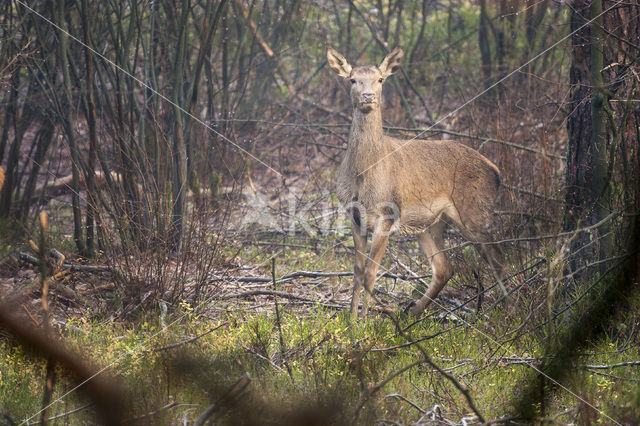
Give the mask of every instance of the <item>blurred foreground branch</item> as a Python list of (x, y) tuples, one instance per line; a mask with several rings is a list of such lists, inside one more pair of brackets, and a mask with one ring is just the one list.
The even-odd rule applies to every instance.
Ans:
[[(123, 424), (122, 420), (127, 406), (125, 397), (126, 393), (122, 388), (117, 387), (102, 375), (103, 370), (98, 370), (88, 365), (77, 355), (52, 338), (47, 336), (40, 330), (27, 325), (27, 322), (9, 313), (12, 309), (7, 306), (0, 306), (0, 327), (13, 336), (26, 350), (30, 351), (33, 355), (51, 360), (68, 372), (76, 386), (74, 389), (81, 387), (84, 393), (94, 402), (103, 422), (108, 425), (118, 425)], [(33, 413), (32, 419), (40, 413)]]

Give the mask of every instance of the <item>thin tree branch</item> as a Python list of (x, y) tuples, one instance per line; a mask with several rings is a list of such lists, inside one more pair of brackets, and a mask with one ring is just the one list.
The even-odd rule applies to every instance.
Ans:
[(178, 342), (161, 347), (153, 349), (153, 351), (157, 352), (170, 349), (173, 349), (180, 346), (191, 343), (212, 332), (224, 326), (229, 324), (229, 321), (225, 321), (225, 322), (202, 333), (198, 335), (188, 339)]

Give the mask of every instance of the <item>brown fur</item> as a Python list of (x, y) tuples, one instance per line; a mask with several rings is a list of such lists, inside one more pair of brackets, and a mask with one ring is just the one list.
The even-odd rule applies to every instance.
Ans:
[[(363, 317), (367, 314), (369, 297), (373, 289), (377, 271), (387, 245), (389, 233), (396, 231), (417, 235), (421, 247), (430, 262), (433, 272), (431, 285), (423, 297), (415, 302), (411, 308), (412, 313), (420, 313), (437, 295), (454, 272), (444, 250), (443, 232), (446, 224), (455, 225), (466, 239), (479, 245), (480, 253), (491, 265), (500, 283), (504, 279), (503, 255), (497, 246), (481, 244), (491, 241), (487, 230), (492, 218), (492, 212), (500, 183), (500, 171), (492, 162), (471, 148), (453, 141), (401, 140), (383, 135), (381, 112), (381, 91), (384, 80), (399, 68), (403, 53), (401, 48), (394, 49), (378, 67), (351, 67), (345, 58), (330, 47), (327, 54), (330, 67), (338, 74), (351, 82), (351, 99), (354, 110), (347, 152), (338, 171), (337, 188), (338, 198), (351, 214), (355, 248), (354, 287), (351, 308), (352, 314), (357, 313), (360, 289), (365, 287), (365, 298), (362, 313)], [(368, 232), (373, 234), (370, 255), (365, 255)]]

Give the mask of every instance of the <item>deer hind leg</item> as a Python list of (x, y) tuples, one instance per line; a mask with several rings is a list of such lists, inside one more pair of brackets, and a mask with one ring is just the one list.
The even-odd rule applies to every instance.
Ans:
[(480, 254), (489, 265), (495, 278), (505, 297), (508, 295), (505, 285), (506, 277), (504, 254), (501, 248), (494, 243), (488, 243), (492, 239), (487, 235), (481, 235), (482, 243), (476, 246)]
[(466, 239), (473, 244), (480, 255), (489, 265), (495, 278), (505, 297), (507, 296), (507, 291), (505, 285), (506, 276), (504, 254), (500, 246), (492, 242), (492, 238), (484, 226), (471, 223), (465, 223), (465, 226), (461, 227), (461, 232)]
[(444, 239), (443, 235), (445, 223), (441, 220), (432, 225), (424, 232), (418, 236), (419, 245), (429, 261), (432, 269), (432, 280), (425, 294), (411, 306), (410, 310), (412, 314), (418, 314), (424, 311), (427, 306), (434, 300), (445, 285), (453, 275), (453, 270), (450, 262), (444, 251)]
[(359, 303), (360, 291), (364, 282), (365, 263), (367, 240), (367, 234), (365, 229), (352, 222), (352, 231), (354, 242), (355, 259), (354, 262), (354, 281), (350, 312), (352, 316), (356, 317)]
[(368, 311), (370, 299), (372, 294), (379, 266), (387, 246), (389, 238), (389, 233), (392, 223), (389, 223), (385, 222), (376, 227), (373, 234), (370, 255), (367, 257), (364, 276), (364, 287), (365, 291), (362, 310), (362, 319), (366, 318)]

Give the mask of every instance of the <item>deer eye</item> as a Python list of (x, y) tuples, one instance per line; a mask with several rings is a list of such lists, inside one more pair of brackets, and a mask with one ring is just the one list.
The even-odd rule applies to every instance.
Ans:
[(378, 81), (380, 82), (378, 83), (383, 83), (384, 79), (382, 78), (381, 77)]
[(352, 79), (350, 80), (351, 84), (355, 84), (356, 82), (356, 80), (354, 79)]

